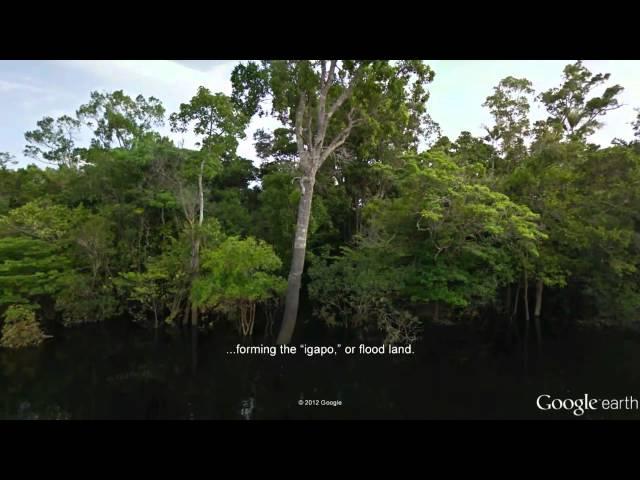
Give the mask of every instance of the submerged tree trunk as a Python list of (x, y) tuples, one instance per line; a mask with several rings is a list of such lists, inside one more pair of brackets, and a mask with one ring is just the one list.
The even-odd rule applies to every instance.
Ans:
[(519, 302), (520, 287), (520, 283), (518, 282), (516, 290), (515, 297), (513, 305), (514, 305), (513, 311), (509, 319), (509, 332), (510, 336), (515, 333), (516, 340), (519, 341), (520, 337), (518, 325), (514, 323), (514, 319), (517, 319), (518, 306)]
[(199, 314), (198, 310), (196, 306), (192, 304), (191, 308), (192, 310), (192, 320), (193, 328), (198, 328), (198, 324)]
[(182, 319), (179, 318), (180, 308), (182, 301), (182, 293), (179, 293), (174, 296), (167, 321), (168, 323), (175, 321), (178, 325), (178, 326), (182, 327)]
[(311, 212), (312, 200), (315, 178), (309, 178), (308, 185), (304, 187), (304, 178), (301, 182), (303, 190), (298, 210), (298, 215), (296, 227), (292, 260), (288, 280), (285, 308), (282, 325), (277, 340), (277, 344), (286, 344), (290, 342), (295, 327), (298, 309), (302, 275), (304, 266), (308, 228)]
[(157, 310), (157, 305), (156, 307), (155, 301), (153, 306), (154, 316), (154, 327), (156, 332), (159, 326)]
[(198, 359), (198, 328), (193, 328), (191, 333), (192, 339), (191, 343), (192, 347), (192, 372), (195, 373), (197, 369)]
[(187, 301), (185, 305), (183, 319), (182, 323), (185, 327), (186, 326), (190, 325), (190, 318), (189, 316), (190, 312), (188, 300)]
[(158, 333), (159, 329), (157, 327), (155, 328), (154, 329), (154, 344), (157, 348), (158, 342)]
[(255, 322), (256, 307), (256, 303), (252, 301), (250, 308), (250, 319), (249, 336), (253, 335), (253, 331)]
[(524, 364), (526, 369), (528, 355), (529, 329), (530, 319), (529, 307), (528, 298), (528, 276), (525, 270), (524, 277), (524, 288), (523, 295), (525, 314), (525, 326), (524, 349)]
[(542, 302), (543, 289), (544, 285), (542, 280), (538, 278), (536, 285), (536, 298), (534, 314), (534, 322), (536, 333), (536, 339), (539, 348), (541, 344), (541, 329), (540, 322)]

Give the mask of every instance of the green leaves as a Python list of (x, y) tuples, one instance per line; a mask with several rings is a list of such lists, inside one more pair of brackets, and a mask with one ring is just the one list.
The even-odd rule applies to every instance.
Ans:
[(146, 266), (147, 270), (144, 272), (126, 272), (120, 273), (120, 276), (114, 280), (115, 284), (126, 297), (128, 299), (138, 303), (142, 307), (141, 312), (137, 312), (139, 316), (144, 316), (149, 312), (153, 312), (156, 318), (163, 313), (165, 307), (172, 299), (172, 295), (176, 293), (175, 286), (177, 282), (172, 277), (172, 273), (167, 267), (161, 259), (150, 259)]
[(231, 236), (215, 247), (207, 249), (202, 252), (202, 270), (200, 275), (194, 282), (191, 295), (195, 304), (203, 307), (218, 308), (239, 303), (244, 301), (255, 302), (263, 302), (274, 296), (282, 294), (286, 287), (286, 280), (272, 273), (281, 268), (281, 261), (275, 254), (272, 247), (264, 242), (251, 237), (244, 239)]
[(503, 171), (509, 171), (527, 154), (525, 140), (529, 133), (530, 122), (528, 116), (530, 109), (529, 98), (534, 92), (531, 81), (510, 76), (501, 80), (498, 86), (494, 88), (494, 94), (488, 97), (483, 105), (489, 108), (496, 124), (491, 129), (487, 129), (488, 135), (487, 140), (492, 140), (499, 143), (499, 148), (504, 160), (505, 164), (500, 166)]
[(414, 341), (418, 336), (421, 325), (417, 319), (402, 308), (404, 303), (402, 295), (406, 293), (405, 285), (411, 269), (402, 263), (394, 246), (385, 243), (375, 244), (363, 239), (354, 248), (342, 247), (340, 256), (331, 256), (326, 253), (314, 259), (309, 270), (311, 281), (309, 285), (309, 294), (314, 303), (314, 314), (332, 327), (343, 326), (364, 331), (377, 331), (383, 334), (385, 343), (402, 343)]
[(4, 324), (0, 341), (0, 346), (7, 348), (21, 348), (38, 345), (43, 342), (46, 337), (42, 331), (36, 319), (33, 306), (23, 305), (11, 305), (6, 311), (4, 317)]
[[(526, 207), (515, 203), (506, 196), (468, 178), (463, 169), (453, 166), (451, 161), (440, 155), (427, 154), (421, 159), (409, 160), (411, 174), (403, 178), (400, 198), (388, 201), (390, 206), (402, 202), (409, 210), (393, 208), (392, 215), (405, 226), (401, 231), (410, 237), (401, 241), (416, 264), (416, 276), (410, 289), (415, 300), (440, 301), (458, 306), (467, 305), (471, 299), (486, 300), (492, 297), (497, 286), (507, 281), (513, 274), (500, 263), (512, 264), (518, 256), (537, 255), (537, 244), (546, 237), (539, 229), (537, 216)], [(379, 210), (377, 222), (386, 222), (383, 210)], [(412, 206), (420, 206), (418, 218), (413, 212)], [(417, 232), (411, 233), (410, 225), (415, 222)]]
[(91, 214), (82, 207), (70, 209), (43, 199), (13, 210), (0, 219), (0, 233), (7, 235), (0, 238), (0, 258), (4, 259), (0, 265), (0, 304), (32, 302), (48, 303), (48, 299), (54, 299), (60, 309), (64, 310), (66, 317), (74, 317), (74, 321), (96, 320), (111, 316), (114, 307), (110, 302), (109, 282), (105, 280), (114, 251), (112, 247), (114, 238), (110, 230), (110, 224), (105, 218)]
[(609, 111), (621, 107), (616, 97), (624, 90), (619, 84), (607, 88), (601, 96), (588, 98), (592, 90), (609, 80), (610, 74), (593, 74), (579, 61), (564, 68), (564, 82), (560, 87), (550, 89), (540, 94), (538, 98), (542, 101), (550, 115), (545, 123), (558, 131), (564, 133), (567, 140), (584, 140), (601, 126), (597, 118), (604, 115)]
[(539, 146), (531, 157), (503, 182), (506, 193), (522, 202), (539, 214), (547, 239), (540, 244), (538, 257), (530, 259), (528, 268), (547, 285), (560, 287), (581, 285), (582, 299), (592, 301), (602, 319), (630, 319), (627, 300), (633, 304), (638, 283), (639, 250), (637, 240), (637, 213), (640, 199), (637, 194), (640, 170), (639, 156), (631, 147), (615, 147), (594, 151), (578, 141), (569, 143), (548, 143)]
[(80, 158), (81, 150), (75, 147), (75, 137), (79, 131), (80, 121), (65, 115), (55, 120), (51, 117), (45, 117), (41, 120), (37, 122), (38, 129), (31, 131), (25, 132), (25, 138), (28, 143), (24, 151), (25, 156), (39, 160), (55, 164), (61, 167), (77, 168)]
[[(441, 136), (428, 111), (429, 85), (435, 74), (423, 61), (276, 60), (238, 64), (231, 77), (231, 97), (202, 87), (170, 117), (171, 130), (198, 135), (198, 150), (181, 149), (152, 129), (163, 122), (164, 109), (156, 98), (130, 97), (121, 92), (92, 92), (89, 102), (78, 109), (78, 117), (43, 118), (26, 136), (28, 156), (69, 168), (43, 170), (33, 166), (17, 170), (7, 169), (13, 157), (0, 153), (0, 305), (35, 304), (51, 315), (54, 301), (68, 324), (112, 317), (125, 305), (137, 318), (153, 316), (171, 322), (194, 302), (202, 309), (226, 313), (244, 307), (244, 315), (255, 315), (255, 303), (282, 295), (285, 281), (280, 276), (290, 258), (296, 221), (301, 163), (314, 164), (315, 183), (309, 234), (310, 293), (321, 316), (329, 322), (382, 330), (397, 340), (417, 326), (408, 311), (419, 312), (423, 305), (441, 314), (468, 313), (498, 300), (498, 290), (523, 276), (543, 282), (550, 302), (562, 302), (562, 287), (609, 320), (631, 318), (640, 300), (640, 189), (639, 142), (618, 142), (613, 149), (585, 145), (583, 140), (600, 126), (606, 112), (619, 107), (620, 86), (608, 86), (609, 75), (590, 73), (581, 62), (566, 66), (561, 85), (538, 96), (550, 116), (531, 126), (529, 119), (533, 86), (528, 80), (509, 76), (500, 81), (485, 103), (494, 121), (484, 139), (463, 131), (454, 142), (442, 136), (426, 154), (417, 153), (429, 135)], [(285, 124), (272, 132), (258, 131), (254, 137), (261, 167), (237, 155), (237, 146), (252, 115), (274, 115)], [(74, 138), (83, 121), (90, 125), (95, 135), (90, 149), (80, 150)], [(632, 126), (640, 136), (640, 115)], [(262, 110), (270, 100), (272, 112)]]
[(59, 279), (70, 266), (70, 259), (61, 253), (58, 246), (47, 241), (21, 236), (0, 238), (0, 305), (23, 303), (49, 295), (54, 295), (60, 288)]
[(76, 226), (87, 217), (88, 213), (82, 206), (72, 210), (60, 205), (52, 204), (51, 200), (41, 199), (32, 201), (21, 207), (10, 211), (6, 216), (0, 217), (0, 230), (13, 235), (19, 234), (46, 241), (59, 241), (69, 234), (70, 230)]
[(212, 94), (207, 88), (201, 86), (190, 102), (181, 104), (178, 112), (171, 114), (170, 123), (173, 131), (184, 132), (192, 125), (194, 133), (202, 137), (202, 147), (213, 151), (219, 157), (226, 152), (234, 151), (237, 145), (237, 138), (243, 137), (248, 120), (246, 116), (229, 97), (221, 93)]
[(231, 80), (233, 93), (231, 98), (236, 108), (244, 114), (246, 118), (250, 118), (257, 112), (261, 117), (264, 113), (260, 105), (260, 103), (267, 93), (268, 88), (269, 74), (268, 70), (263, 68), (258, 64), (254, 62), (247, 62), (247, 64), (240, 64), (233, 69), (231, 76)]
[(134, 100), (121, 90), (110, 93), (91, 92), (90, 101), (79, 108), (76, 113), (78, 118), (94, 129), (95, 138), (91, 141), (96, 146), (103, 148), (110, 148), (115, 139), (119, 148), (131, 148), (135, 140), (140, 138), (153, 127), (163, 125), (165, 110), (160, 101), (152, 96), (147, 99), (140, 94)]
[(5, 170), (8, 165), (17, 163), (14, 159), (15, 157), (7, 152), (0, 152), (0, 170)]

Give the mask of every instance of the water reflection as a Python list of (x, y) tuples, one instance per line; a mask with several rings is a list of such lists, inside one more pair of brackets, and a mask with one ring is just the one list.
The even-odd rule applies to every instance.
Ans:
[(40, 411), (36, 410), (30, 401), (21, 401), (18, 406), (18, 410), (14, 416), (9, 415), (10, 418), (15, 416), (15, 419), (26, 420), (52, 419), (55, 420), (67, 420), (71, 419), (70, 413), (65, 411), (58, 405), (52, 405), (44, 407), (44, 410)]
[[(530, 356), (529, 361), (534, 367), (523, 373), (521, 357), (491, 353), (483, 339), (463, 330), (446, 327), (430, 330), (412, 357), (374, 358), (336, 356), (331, 358), (305, 357), (234, 356), (225, 354), (239, 339), (232, 333), (155, 332), (115, 324), (97, 328), (91, 326), (65, 331), (41, 348), (15, 352), (0, 349), (0, 417), (7, 419), (218, 419), (429, 418), (542, 418), (535, 406), (535, 399), (542, 391), (563, 397), (587, 393), (595, 397), (610, 398), (636, 394), (640, 389), (640, 376), (636, 367), (640, 362), (640, 342), (637, 336), (611, 332), (578, 332), (573, 337), (546, 341), (543, 353)], [(300, 407), (298, 400), (341, 401), (341, 406)], [(639, 418), (637, 412), (608, 412), (609, 418)], [(607, 418), (607, 412), (595, 412), (592, 418)]]
[(246, 420), (251, 420), (253, 417), (253, 412), (255, 408), (255, 400), (252, 396), (250, 398), (242, 400), (241, 403), (240, 415)]

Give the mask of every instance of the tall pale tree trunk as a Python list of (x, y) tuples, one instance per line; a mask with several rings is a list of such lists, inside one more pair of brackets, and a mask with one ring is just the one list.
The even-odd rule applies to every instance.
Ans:
[[(199, 312), (197, 307), (191, 302), (190, 308), (191, 312), (192, 334), (192, 372), (195, 374), (198, 362), (198, 328)], [(199, 273), (200, 262), (201, 232), (194, 229), (192, 232), (192, 239), (193, 243), (192, 248), (191, 270), (192, 276), (192, 282), (196, 279)], [(198, 178), (198, 191), (199, 211), (198, 226), (202, 227), (204, 218), (204, 203), (203, 182), (204, 160), (202, 160), (200, 166), (200, 170)], [(185, 309), (189, 312), (189, 302), (187, 298), (187, 302)]]
[[(330, 142), (325, 142), (328, 127), (332, 117), (352, 94), (355, 80), (350, 83), (331, 104), (327, 103), (330, 87), (334, 84), (337, 61), (332, 60), (327, 70), (326, 60), (321, 62), (320, 90), (312, 93), (301, 91), (295, 118), (295, 134), (301, 174), (300, 182), (301, 190), (301, 197), (299, 202), (292, 260), (290, 268), (283, 320), (277, 340), (277, 344), (287, 344), (291, 341), (297, 318), (300, 292), (314, 187), (317, 172), (329, 155), (344, 144), (356, 122), (353, 117), (354, 107), (349, 111), (347, 117), (347, 124)], [(316, 95), (317, 102), (309, 102), (309, 94)]]
[(200, 170), (198, 178), (199, 200), (199, 225), (202, 226), (204, 217), (204, 195), (203, 186), (204, 164), (204, 160), (202, 160), (200, 166)]
[(303, 193), (299, 204), (292, 260), (288, 281), (283, 322), (277, 340), (277, 344), (289, 343), (294, 331), (298, 309), (301, 284), (306, 252), (306, 246), (312, 203), (313, 192), (315, 179), (310, 179), (306, 187), (303, 187)]
[[(192, 244), (191, 273), (192, 282), (196, 279), (199, 273), (200, 260), (201, 232), (192, 226)], [(202, 228), (204, 217), (204, 197), (203, 184), (204, 160), (201, 160), (200, 169), (198, 177), (198, 204), (199, 211), (198, 226)], [(198, 321), (199, 313), (197, 307), (191, 303), (191, 323), (194, 328), (198, 328)], [(186, 309), (189, 310), (189, 302), (187, 302)]]

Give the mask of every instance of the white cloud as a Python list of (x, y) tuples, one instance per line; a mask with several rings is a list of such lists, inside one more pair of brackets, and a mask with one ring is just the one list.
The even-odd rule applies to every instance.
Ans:
[(18, 91), (22, 91), (34, 93), (42, 93), (47, 91), (47, 90), (36, 86), (25, 83), (14, 82), (0, 79), (0, 94), (8, 93)]
[(180, 96), (181, 98), (185, 96), (185, 90), (195, 90), (198, 86), (203, 85), (215, 91), (221, 91), (228, 94), (231, 90), (229, 75), (236, 62), (231, 61), (215, 66), (208, 72), (198, 71), (169, 60), (147, 60), (141, 61), (131, 60), (95, 61), (79, 60), (61, 62), (67, 66), (80, 70), (99, 78), (106, 84), (114, 85), (131, 86), (144, 85), (150, 92), (144, 92), (145, 96), (154, 95), (154, 91), (166, 93), (173, 97)]

